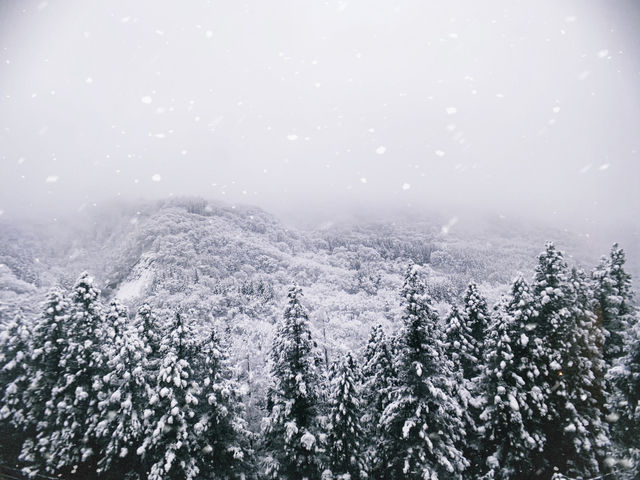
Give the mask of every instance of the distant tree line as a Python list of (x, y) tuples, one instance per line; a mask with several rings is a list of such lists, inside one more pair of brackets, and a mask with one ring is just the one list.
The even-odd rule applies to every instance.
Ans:
[(329, 367), (314, 341), (300, 286), (291, 286), (282, 319), (277, 328), (270, 357), (271, 381), (264, 403), (264, 418), (258, 434), (248, 428), (241, 389), (232, 376), (225, 345), (216, 332), (178, 312), (170, 319), (158, 319), (147, 303), (131, 318), (126, 308), (115, 300), (104, 306), (89, 274), (82, 274), (70, 292), (52, 290), (37, 318), (15, 318), (0, 333), (0, 422), (3, 465), (34, 477), (53, 476), (66, 479), (202, 479), (263, 478), (323, 480), (404, 479), (548, 479), (640, 478), (640, 321), (633, 303), (630, 276), (625, 272), (625, 254), (616, 244), (590, 275), (569, 265), (551, 242), (540, 255), (531, 282), (518, 275), (505, 296), (491, 309), (475, 284), (471, 282), (460, 302), (441, 319), (419, 266), (410, 264), (399, 295), (404, 310), (395, 333), (375, 325), (362, 352), (349, 352)]

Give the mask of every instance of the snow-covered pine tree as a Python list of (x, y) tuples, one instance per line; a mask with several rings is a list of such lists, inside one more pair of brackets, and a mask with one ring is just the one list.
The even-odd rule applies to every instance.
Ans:
[(457, 446), (464, 431), (461, 409), (453, 394), (452, 367), (446, 358), (437, 315), (431, 304), (417, 266), (409, 265), (401, 292), (404, 307), (403, 326), (400, 336), (399, 355), (397, 362), (398, 382), (392, 394), (392, 401), (385, 410), (381, 420), (385, 433), (381, 447), (388, 462), (382, 478), (392, 479), (415, 479), (460, 478), (468, 463)]
[[(627, 337), (629, 332), (633, 333), (633, 327), (636, 320), (631, 281), (631, 277), (625, 270), (625, 253), (617, 244), (613, 244), (609, 257), (603, 257), (600, 263), (592, 273), (593, 287), (595, 294), (598, 324), (602, 326), (604, 334), (603, 356), (607, 370), (612, 370), (607, 377), (607, 387), (611, 394), (607, 406), (610, 413), (606, 418), (613, 420), (609, 425), (612, 440), (617, 451), (616, 456), (627, 456), (630, 448), (638, 448), (632, 436), (639, 432), (634, 429), (627, 403), (627, 395), (624, 391), (626, 382), (621, 375), (620, 369), (629, 359), (629, 353), (625, 348), (633, 348)], [(623, 361), (617, 361), (623, 356)]]
[(476, 283), (471, 282), (464, 293), (462, 313), (454, 307), (449, 315), (445, 339), (447, 344), (446, 355), (454, 361), (454, 370), (457, 374), (460, 388), (456, 389), (456, 395), (464, 410), (463, 420), (465, 425), (466, 439), (461, 447), (465, 456), (470, 464), (465, 474), (477, 477), (483, 470), (483, 462), (482, 453), (479, 447), (480, 435), (477, 430), (480, 423), (479, 417), (482, 411), (482, 396), (478, 391), (477, 386), (484, 358), (484, 347), (490, 321), (486, 300), (479, 291)]
[[(465, 336), (468, 343), (467, 348), (471, 348), (471, 351), (467, 351), (463, 357), (463, 374), (465, 379), (472, 380), (478, 377), (481, 367), (481, 363), (483, 358), (485, 337), (488, 329), (490, 318), (488, 311), (486, 300), (479, 291), (477, 285), (472, 281), (468, 286), (463, 299), (463, 313), (462, 318), (464, 327), (461, 331), (461, 336)], [(465, 347), (465, 343), (461, 343), (461, 347)], [(472, 362), (465, 361), (465, 359)]]
[(135, 321), (135, 325), (139, 336), (145, 346), (147, 359), (151, 370), (156, 370), (158, 367), (163, 355), (161, 351), (164, 333), (157, 317), (148, 303), (145, 303), (139, 307)]
[(203, 435), (203, 448), (200, 454), (200, 473), (203, 478), (220, 479), (243, 478), (251, 466), (252, 451), (250, 445), (252, 434), (245, 423), (242, 399), (239, 385), (232, 377), (229, 365), (228, 354), (215, 330), (212, 330), (208, 338), (199, 350), (197, 366), (198, 378), (203, 378), (203, 400), (199, 406), (199, 414), (203, 417), (201, 421), (205, 427)]
[(190, 323), (177, 313), (168, 333), (163, 339), (161, 349), (164, 355), (149, 402), (148, 423), (142, 444), (136, 452), (149, 467), (148, 480), (191, 480), (199, 477), (198, 461), (202, 451), (203, 435), (206, 429), (205, 421), (198, 416), (199, 405), (202, 389), (194, 373), (193, 364), (195, 360), (195, 339)]
[(539, 414), (545, 412), (544, 406), (537, 404), (541, 395), (536, 383), (538, 372), (535, 353), (539, 340), (530, 334), (536, 313), (533, 298), (524, 279), (519, 275), (512, 284), (510, 293), (505, 302), (501, 303), (490, 329), (485, 347), (485, 358), (479, 384), (480, 390), (485, 398), (485, 407), (480, 417), (481, 447), (485, 461), (479, 478), (501, 480), (523, 480), (531, 478), (538, 462), (535, 458), (543, 456), (544, 436), (538, 425)]
[(123, 335), (130, 328), (129, 317), (129, 313), (127, 307), (122, 304), (118, 299), (115, 299), (110, 302), (108, 307), (105, 312), (105, 327), (107, 331), (107, 336), (105, 340), (105, 344), (115, 344), (115, 340), (121, 340)]
[(393, 354), (390, 343), (381, 325), (373, 326), (364, 352), (363, 365), (361, 371), (361, 396), (363, 400), (363, 410), (362, 425), (365, 432), (366, 446), (366, 458), (368, 469), (374, 478), (378, 478), (378, 473), (384, 469), (385, 461), (381, 456), (382, 452), (379, 446), (383, 433), (380, 423), (380, 419), (384, 410), (389, 403), (389, 399), (396, 374), (394, 368)]
[(139, 479), (146, 478), (142, 461), (136, 452), (142, 441), (145, 426), (144, 413), (149, 401), (149, 389), (144, 372), (146, 365), (145, 346), (136, 329), (129, 321), (127, 309), (117, 301), (112, 301), (106, 316), (107, 329), (112, 331), (113, 336), (103, 344), (107, 372), (104, 377), (103, 390), (98, 394), (99, 401), (98, 406), (100, 414), (92, 419), (94, 423), (89, 427), (101, 441), (102, 447), (99, 456), (97, 470), (101, 477), (107, 479)]
[(36, 431), (42, 431), (46, 429), (47, 425), (39, 423), (43, 420), (47, 402), (51, 399), (53, 387), (59, 382), (62, 369), (60, 364), (63, 352), (68, 341), (67, 331), (69, 327), (68, 323), (71, 310), (69, 300), (61, 289), (55, 287), (48, 294), (42, 308), (42, 313), (34, 318), (31, 332), (29, 357), (27, 361), (27, 366), (31, 380), (27, 393), (24, 397), (24, 404), (23, 408), (26, 422), (26, 428), (31, 429), (34, 435)]
[(595, 313), (594, 295), (586, 272), (573, 268), (569, 278), (570, 286), (571, 332), (569, 336), (570, 346), (563, 367), (563, 378), (568, 384), (568, 401), (564, 404), (569, 414), (573, 415), (573, 421), (565, 426), (564, 430), (568, 437), (569, 448), (567, 454), (573, 456), (567, 460), (568, 475), (596, 475), (602, 471), (605, 459), (609, 452), (610, 446), (608, 425), (604, 421), (604, 406), (608, 396), (605, 379), (606, 367), (603, 356), (604, 333)]
[(450, 311), (445, 320), (445, 345), (447, 356), (461, 372), (465, 372), (469, 375), (478, 368), (477, 350), (471, 332), (460, 311), (456, 305), (452, 305)]
[(614, 367), (609, 370), (608, 375), (609, 380), (615, 387), (614, 393), (620, 417), (616, 423), (619, 440), (625, 457), (632, 460), (632, 465), (620, 465), (630, 469), (625, 475), (620, 477), (636, 480), (640, 479), (640, 317), (636, 316), (635, 321), (631, 325), (625, 338), (625, 356), (621, 357)]
[(32, 465), (39, 465), (40, 469), (44, 469), (45, 460), (39, 456), (34, 441), (36, 434), (46, 435), (55, 426), (49, 422), (51, 414), (47, 405), (51, 398), (53, 389), (59, 380), (62, 370), (60, 362), (64, 348), (68, 341), (66, 333), (70, 310), (70, 304), (63, 291), (58, 288), (54, 288), (48, 294), (42, 308), (42, 313), (36, 316), (32, 322), (27, 356), (25, 360), (26, 374), (30, 380), (25, 386), (25, 390), (20, 395), (22, 401), (19, 411), (14, 412), (13, 416), (14, 422), (19, 423), (26, 434), (21, 453), (21, 457)]
[(545, 251), (539, 255), (532, 286), (538, 319), (534, 335), (542, 340), (538, 354), (540, 373), (538, 385), (546, 408), (546, 414), (540, 419), (545, 439), (545, 455), (536, 459), (541, 463), (534, 466), (536, 471), (543, 475), (550, 476), (557, 471), (564, 474), (566, 470), (563, 428), (566, 426), (561, 411), (567, 397), (567, 384), (563, 377), (563, 365), (569, 346), (566, 342), (569, 335), (570, 316), (569, 301), (570, 293), (568, 287), (568, 267), (561, 252), (557, 250), (552, 242), (545, 244)]
[[(153, 391), (159, 383), (159, 372), (166, 354), (165, 348), (170, 344), (170, 333), (165, 324), (157, 316), (150, 305), (146, 301), (138, 309), (133, 324), (137, 334), (144, 348), (144, 367), (142, 372), (145, 382), (151, 390), (147, 393), (150, 399), (154, 396)], [(153, 414), (154, 408), (149, 405), (143, 412), (145, 424), (144, 429), (146, 433), (152, 428), (151, 424), (155, 420)], [(142, 461), (145, 471), (148, 471), (150, 467), (150, 456), (144, 455)]]
[(595, 297), (597, 301), (597, 312), (600, 323), (604, 329), (605, 339), (603, 349), (604, 359), (608, 367), (612, 366), (615, 359), (623, 355), (624, 335), (633, 320), (634, 310), (631, 277), (625, 270), (625, 252), (614, 242), (609, 257), (603, 257), (601, 261), (592, 274), (594, 282)]
[(285, 309), (283, 319), (278, 328), (271, 352), (273, 384), (269, 389), (267, 402), (270, 415), (265, 419), (264, 432), (264, 444), (268, 454), (266, 461), (266, 472), (270, 477), (291, 480), (305, 479), (310, 480), (319, 479), (321, 474), (321, 428), (319, 415), (318, 390), (321, 376), (318, 370), (318, 353), (311, 336), (308, 315), (301, 302), (302, 293), (300, 288), (294, 285), (288, 292), (288, 303)]
[[(102, 307), (99, 301), (99, 292), (88, 273), (83, 272), (72, 288), (69, 318), (63, 333), (67, 337), (62, 346), (58, 365), (59, 373), (50, 391), (51, 397), (46, 400), (43, 416), (37, 421), (43, 428), (38, 430), (34, 442), (26, 445), (22, 456), (29, 465), (27, 471), (45, 471), (71, 478), (87, 478), (95, 475), (96, 454), (99, 450), (99, 443), (88, 427), (93, 421), (94, 416), (99, 415), (97, 393), (101, 390), (104, 362), (102, 349), (104, 326)], [(46, 465), (37, 463), (44, 458)]]
[(569, 476), (594, 475), (600, 471), (598, 459), (606, 438), (599, 429), (601, 424), (591, 409), (583, 409), (573, 402), (585, 394), (588, 383), (593, 381), (593, 366), (597, 359), (588, 358), (591, 353), (584, 344), (592, 334), (587, 332), (593, 320), (587, 306), (581, 304), (576, 287), (572, 285), (567, 265), (562, 254), (549, 242), (539, 258), (532, 290), (537, 304), (538, 320), (535, 334), (542, 340), (540, 349), (537, 353), (540, 360), (540, 389), (547, 407), (547, 415), (542, 418), (543, 428), (545, 435), (545, 453), (536, 469), (549, 477), (556, 471)]
[(444, 324), (444, 353), (452, 368), (451, 379), (457, 385), (452, 394), (462, 409), (462, 420), (464, 424), (465, 437), (461, 437), (457, 446), (464, 454), (470, 464), (465, 471), (465, 475), (478, 476), (481, 469), (476, 464), (481, 462), (479, 450), (476, 439), (478, 420), (480, 413), (481, 397), (479, 393), (474, 394), (476, 398), (471, 396), (478, 378), (465, 378), (464, 373), (477, 369), (481, 362), (475, 356), (478, 349), (474, 347), (475, 341), (471, 335), (471, 330), (467, 324), (465, 318), (456, 305), (452, 305)]
[(2, 432), (2, 449), (0, 449), (0, 460), (11, 465), (15, 464), (28, 431), (25, 417), (24, 404), (27, 388), (32, 378), (29, 374), (28, 361), (30, 353), (31, 325), (21, 316), (3, 325), (0, 325), (0, 432)]
[(330, 469), (335, 480), (358, 480), (366, 478), (364, 456), (364, 439), (363, 430), (360, 424), (361, 418), (360, 394), (358, 386), (358, 378), (357, 367), (350, 353), (347, 353), (333, 369), (333, 375), (331, 380), (329, 421), (327, 439), (327, 450)]

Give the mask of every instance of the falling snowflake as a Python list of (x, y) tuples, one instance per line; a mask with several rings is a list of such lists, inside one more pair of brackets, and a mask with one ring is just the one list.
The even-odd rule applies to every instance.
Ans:
[(578, 75), (578, 79), (581, 80), (581, 81), (586, 79), (590, 74), (591, 73), (587, 70), (585, 70)]
[(379, 155), (383, 155), (386, 151), (386, 147), (382, 146), (380, 146), (376, 149), (376, 153)]
[(406, 183), (403, 183), (401, 188), (403, 189), (401, 190), (405, 190), (405, 191), (410, 189), (411, 187), (411, 185), (410, 184), (405, 182)]
[(287, 139), (291, 141), (294, 141), (298, 139), (298, 136), (294, 134), (289, 134), (288, 136), (287, 134)]
[(58, 181), (59, 177), (56, 175), (49, 175), (45, 180), (46, 183), (55, 183)]
[(453, 107), (448, 107), (446, 108), (446, 112), (448, 115), (452, 115), (457, 113), (457, 108)]
[(144, 96), (141, 98), (141, 102), (145, 104), (151, 104), (152, 102), (152, 98), (149, 96)]
[(155, 182), (160, 182), (162, 179), (161, 175), (157, 174), (152, 175), (151, 179)]
[(452, 227), (458, 223), (458, 218), (456, 217), (452, 217), (447, 223), (447, 224), (442, 226), (441, 228), (441, 232), (443, 235), (447, 235), (450, 231)]
[(360, 182), (364, 184), (368, 183), (367, 182), (367, 178), (363, 178), (365, 177), (361, 178), (360, 177)]

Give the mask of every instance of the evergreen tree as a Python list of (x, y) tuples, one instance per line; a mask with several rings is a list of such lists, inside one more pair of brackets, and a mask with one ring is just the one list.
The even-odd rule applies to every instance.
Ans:
[(29, 375), (28, 365), (30, 333), (30, 325), (21, 317), (0, 326), (0, 432), (2, 432), (2, 443), (3, 447), (0, 452), (0, 460), (9, 464), (15, 464), (25, 438), (26, 421), (24, 409), (25, 393), (31, 379)]
[(476, 440), (478, 417), (480, 413), (481, 397), (475, 392), (475, 399), (471, 394), (475, 389), (474, 383), (478, 378), (465, 378), (465, 371), (470, 375), (476, 371), (481, 361), (474, 356), (478, 354), (478, 349), (474, 346), (476, 342), (471, 335), (471, 329), (466, 322), (466, 318), (455, 305), (452, 305), (450, 311), (445, 320), (444, 331), (444, 353), (452, 368), (451, 377), (452, 381), (456, 383), (456, 387), (453, 392), (454, 397), (462, 409), (461, 419), (464, 425), (465, 436), (459, 439), (457, 446), (463, 453), (470, 464), (465, 471), (465, 475), (477, 476), (481, 470), (476, 464), (481, 461), (480, 452)]
[[(53, 388), (60, 379), (61, 372), (60, 361), (63, 349), (67, 342), (66, 333), (70, 307), (67, 299), (61, 290), (56, 288), (50, 291), (42, 307), (42, 312), (29, 325), (28, 340), (24, 347), (25, 354), (21, 368), (24, 368), (24, 375), (28, 382), (18, 382), (14, 384), (17, 388), (6, 401), (6, 405), (12, 408), (2, 410), (16, 427), (25, 432), (21, 445), (13, 445), (16, 449), (20, 448), (22, 459), (28, 458), (31, 465), (39, 465), (42, 470), (46, 462), (38, 453), (35, 447), (34, 439), (37, 433), (44, 434), (54, 428), (47, 420), (45, 413), (51, 414), (47, 409), (47, 402), (51, 399)], [(12, 343), (23, 336), (11, 332), (10, 336)], [(22, 332), (25, 325), (17, 322), (15, 326)]]
[(142, 456), (146, 464), (149, 466), (148, 480), (190, 480), (198, 478), (199, 472), (198, 460), (202, 450), (202, 437), (206, 430), (206, 421), (198, 416), (199, 405), (202, 389), (194, 373), (193, 364), (195, 357), (195, 342), (191, 324), (183, 319), (178, 312), (169, 332), (163, 339), (161, 349), (165, 354), (149, 401), (150, 411), (144, 415), (149, 417), (147, 430), (141, 446), (137, 449), (137, 454)]
[[(46, 402), (42, 417), (36, 419), (42, 428), (37, 431), (35, 441), (26, 443), (22, 456), (29, 465), (26, 469), (31, 472), (43, 470), (71, 478), (85, 478), (94, 475), (96, 456), (99, 446), (93, 433), (88, 427), (94, 421), (93, 417), (99, 414), (97, 403), (98, 392), (101, 390), (104, 362), (101, 346), (103, 342), (103, 317), (101, 305), (98, 300), (99, 292), (93, 284), (93, 279), (85, 272), (77, 280), (72, 291), (69, 320), (64, 333), (67, 337), (60, 352), (59, 374), (50, 390), (51, 396)], [(40, 463), (44, 458), (45, 464)]]
[(107, 344), (115, 344), (117, 340), (121, 339), (130, 328), (129, 319), (129, 313), (127, 307), (122, 304), (118, 299), (115, 299), (110, 302), (108, 307), (105, 312), (105, 327), (107, 331), (105, 340)]
[(536, 314), (533, 298), (524, 279), (519, 276), (513, 281), (509, 297), (500, 305), (490, 329), (485, 349), (484, 367), (479, 384), (486, 401), (486, 405), (480, 417), (482, 438), (481, 449), (484, 453), (483, 479), (510, 480), (523, 480), (532, 478), (535, 465), (539, 463), (536, 457), (542, 457), (545, 437), (538, 424), (539, 414), (547, 412), (540, 403), (541, 391), (537, 383), (539, 370), (536, 365), (536, 351), (540, 346), (540, 340), (530, 333)]
[(228, 363), (228, 356), (215, 331), (214, 329), (199, 351), (198, 376), (203, 378), (203, 400), (200, 407), (200, 412), (205, 429), (203, 436), (204, 447), (200, 455), (201, 459), (200, 472), (204, 478), (242, 478), (249, 469), (252, 452), (249, 443), (252, 437), (243, 418), (244, 412), (239, 385), (232, 378)]
[(381, 455), (383, 450), (379, 447), (383, 434), (380, 423), (380, 419), (385, 408), (390, 402), (390, 396), (396, 375), (393, 363), (393, 354), (390, 342), (387, 338), (381, 325), (372, 327), (368, 342), (365, 348), (361, 379), (362, 379), (361, 395), (363, 399), (363, 411), (362, 424), (366, 434), (367, 451), (366, 456), (372, 476), (376, 479), (384, 468), (386, 462)]
[(146, 356), (149, 362), (149, 367), (152, 371), (158, 368), (162, 355), (162, 341), (164, 334), (158, 320), (151, 307), (148, 303), (144, 303), (138, 309), (135, 323), (138, 334), (145, 346), (146, 352)]
[(35, 317), (32, 327), (29, 354), (26, 360), (30, 382), (23, 398), (23, 407), (25, 428), (29, 430), (31, 435), (45, 430), (50, 426), (43, 422), (48, 401), (52, 398), (53, 389), (60, 380), (63, 370), (61, 363), (62, 356), (68, 342), (69, 318), (71, 311), (71, 306), (69, 300), (61, 289), (55, 288), (49, 292), (42, 308), (42, 313)]
[(118, 302), (113, 300), (106, 315), (107, 326), (113, 332), (113, 337), (103, 345), (108, 373), (104, 377), (103, 391), (98, 394), (99, 401), (98, 405), (100, 416), (93, 419), (94, 423), (90, 427), (101, 440), (102, 446), (97, 472), (104, 478), (123, 479), (136, 479), (145, 478), (143, 465), (136, 451), (142, 442), (145, 424), (145, 412), (149, 399), (149, 386), (144, 375), (146, 364), (145, 347), (135, 328), (129, 324), (127, 309)]
[(629, 361), (629, 350), (625, 351), (625, 347), (633, 349), (633, 343), (628, 340), (633, 337), (635, 318), (631, 280), (631, 276), (625, 270), (625, 253), (617, 244), (613, 244), (609, 257), (603, 257), (592, 274), (596, 303), (597, 323), (602, 326), (604, 337), (602, 349), (605, 368), (611, 371), (607, 376), (607, 388), (612, 394), (607, 404), (609, 414), (611, 437), (615, 441), (616, 456), (625, 457), (631, 453), (640, 456), (640, 452), (634, 453), (633, 449), (638, 447), (632, 438), (637, 432), (632, 421), (633, 415), (628, 409), (628, 383), (620, 369)]
[(480, 445), (480, 435), (478, 431), (483, 398), (478, 391), (477, 386), (482, 369), (485, 342), (490, 318), (486, 301), (479, 291), (477, 285), (472, 281), (466, 290), (463, 301), (463, 311), (459, 312), (454, 306), (447, 320), (445, 340), (447, 345), (445, 352), (453, 364), (455, 377), (459, 387), (455, 392), (457, 400), (463, 408), (464, 414), (462, 418), (466, 435), (465, 440), (458, 445), (470, 463), (466, 475), (477, 476), (483, 471), (483, 460)]
[(350, 353), (348, 353), (334, 369), (334, 373), (331, 384), (329, 426), (327, 438), (327, 446), (330, 469), (336, 480), (359, 480), (366, 477), (365, 470), (363, 440), (363, 432), (360, 422), (361, 415), (360, 411), (359, 392), (357, 388), (357, 368)]
[(385, 431), (385, 437), (381, 446), (388, 462), (383, 477), (390, 479), (413, 479), (460, 478), (462, 472), (469, 464), (456, 445), (464, 434), (461, 409), (453, 396), (452, 367), (445, 357), (437, 315), (432, 306), (424, 284), (419, 277), (418, 268), (412, 264), (407, 271), (401, 293), (404, 305), (403, 325), (398, 363), (398, 384), (393, 393), (391, 402), (384, 411), (381, 421)]
[(484, 352), (484, 343), (488, 328), (490, 318), (485, 298), (480, 293), (476, 284), (472, 281), (469, 285), (465, 293), (463, 301), (464, 308), (462, 317), (463, 321), (463, 328), (460, 334), (465, 336), (467, 341), (466, 345), (461, 342), (461, 346), (471, 349), (463, 356), (463, 374), (465, 379), (471, 380), (477, 378), (480, 372), (481, 364)]
[(567, 405), (575, 420), (564, 428), (570, 433), (575, 426), (576, 431), (571, 437), (571, 446), (569, 453), (577, 455), (568, 462), (573, 472), (594, 475), (602, 471), (610, 446), (608, 425), (603, 421), (604, 406), (608, 395), (605, 378), (607, 368), (603, 356), (604, 333), (595, 313), (594, 294), (587, 276), (584, 271), (573, 268), (570, 275), (570, 306), (574, 332), (571, 336), (572, 340), (563, 368), (563, 379), (567, 382), (569, 395)]
[(274, 478), (315, 480), (320, 478), (321, 428), (319, 416), (318, 389), (320, 375), (318, 371), (319, 360), (309, 327), (308, 315), (301, 303), (301, 289), (295, 285), (288, 291), (288, 304), (284, 312), (284, 317), (278, 328), (271, 352), (273, 384), (268, 393), (268, 407), (270, 415), (265, 422), (264, 436), (265, 446), (269, 454), (267, 461), (267, 474)]
[(536, 467), (549, 476), (556, 471), (569, 476), (596, 475), (600, 470), (600, 457), (607, 445), (606, 434), (602, 429), (597, 404), (601, 395), (595, 377), (599, 376), (600, 361), (595, 353), (594, 345), (589, 344), (591, 338), (596, 338), (595, 322), (587, 301), (588, 293), (579, 291), (584, 287), (575, 285), (570, 278), (567, 265), (561, 252), (556, 249), (552, 243), (548, 243), (545, 250), (539, 257), (533, 290), (537, 302), (538, 320), (537, 327), (544, 346), (541, 351), (542, 391), (548, 407), (543, 429), (546, 437), (545, 454), (541, 464)]
[[(636, 317), (635, 321), (631, 325), (625, 338), (626, 346), (626, 353), (608, 373), (608, 377), (616, 388), (615, 393), (616, 403), (620, 417), (617, 422), (619, 439), (624, 451), (624, 455), (632, 460), (632, 465), (622, 465), (622, 467), (630, 468), (628, 475), (623, 478), (640, 479), (640, 318)], [(629, 463), (623, 460), (623, 464)]]
[(447, 357), (453, 362), (454, 366), (462, 372), (467, 374), (466, 378), (472, 378), (473, 374), (478, 367), (478, 350), (474, 340), (471, 334), (471, 330), (457, 306), (453, 305), (445, 321), (445, 342)]
[(595, 296), (597, 300), (597, 311), (600, 323), (604, 330), (605, 339), (603, 349), (603, 355), (608, 367), (611, 367), (615, 359), (623, 355), (624, 335), (633, 320), (634, 310), (632, 294), (631, 277), (625, 270), (625, 253), (617, 244), (613, 244), (609, 258), (603, 257), (599, 265), (593, 273)]
[(540, 386), (547, 412), (542, 419), (545, 438), (545, 456), (538, 459), (541, 463), (535, 467), (538, 471), (550, 477), (556, 470), (566, 474), (563, 426), (566, 419), (561, 418), (561, 410), (567, 396), (567, 385), (563, 378), (563, 365), (569, 345), (567, 343), (570, 323), (569, 319), (570, 313), (568, 301), (568, 267), (561, 252), (556, 249), (553, 243), (547, 243), (545, 250), (538, 258), (532, 290), (537, 304), (536, 309), (538, 313), (537, 334), (542, 340), (543, 346), (540, 352), (541, 381)]

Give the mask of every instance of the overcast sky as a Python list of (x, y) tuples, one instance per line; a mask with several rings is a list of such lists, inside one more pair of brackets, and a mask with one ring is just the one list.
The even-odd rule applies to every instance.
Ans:
[(5, 217), (60, 208), (72, 211), (116, 197), (145, 198), (188, 194), (259, 205), (276, 212), (323, 206), (350, 208), (472, 206), (503, 213), (576, 220), (589, 230), (621, 223), (640, 224), (640, 9), (635, 1), (544, 0), (528, 1), (247, 1), (58, 1), (0, 0), (0, 210)]

